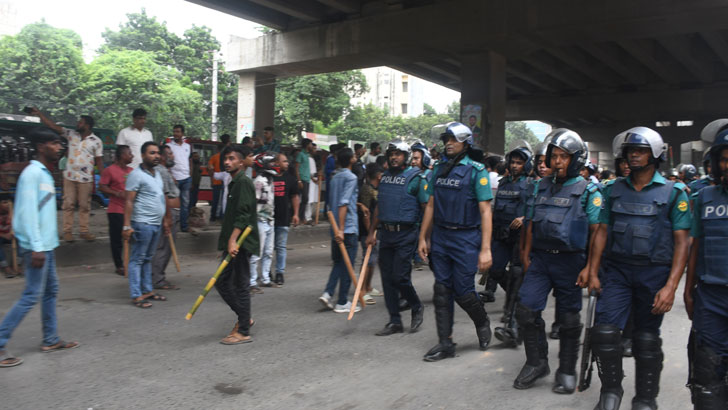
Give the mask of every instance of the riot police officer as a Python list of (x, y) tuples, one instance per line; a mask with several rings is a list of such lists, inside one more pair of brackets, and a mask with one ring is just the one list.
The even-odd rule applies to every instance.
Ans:
[(705, 150), (702, 162), (703, 168), (706, 174), (701, 178), (696, 180), (690, 183), (688, 187), (690, 190), (691, 194), (695, 194), (704, 188), (710, 186), (714, 184), (714, 179), (711, 171), (710, 148)]
[[(428, 196), (421, 187), (421, 169), (409, 167), (411, 150), (409, 145), (398, 138), (388, 144), (386, 152), (388, 167), (380, 179), (378, 191), (378, 202), (373, 214), (373, 226), (379, 226), (380, 235), (379, 255), (378, 259), (386, 305), (390, 318), (384, 329), (375, 334), (383, 336), (404, 332), (400, 314), (400, 295), (407, 301), (412, 310), (410, 333), (416, 332), (422, 324), (424, 308), (411, 281), (412, 259), (417, 243), (417, 235), (421, 212), (420, 204), (427, 202)], [(373, 245), (376, 241), (372, 228), (367, 239), (367, 245)]]
[(453, 299), (470, 317), (474, 323), (481, 351), (487, 349), (491, 339), (490, 320), (475, 291), (474, 278), (477, 271), (486, 271), (493, 263), (490, 249), (492, 220), (490, 203), (492, 194), (487, 171), (484, 165), (471, 159), (474, 152), (472, 133), (468, 127), (458, 121), (434, 127), (433, 132), (438, 134), (445, 145), (445, 161), (435, 164), (432, 179), (427, 188), (430, 198), (425, 209), (419, 240), (418, 250), (423, 260), (429, 256), (435, 279), (433, 300), (439, 343), (424, 355), (424, 361), (435, 361), (455, 356), (455, 345), (451, 340), (453, 319)]
[[(636, 363), (636, 394), (632, 401), (632, 409), (638, 410), (655, 409), (663, 358), (659, 332), (664, 313), (671, 309), (677, 287), (687, 260), (690, 217), (688, 198), (683, 189), (683, 184), (665, 180), (657, 170), (665, 158), (666, 149), (660, 134), (646, 127), (636, 127), (627, 131), (622, 146), (622, 156), (627, 159), (631, 172), (628, 177), (619, 179), (604, 189), (604, 205), (599, 218), (600, 226), (593, 245), (593, 262), (590, 268), (589, 289), (602, 291), (596, 309), (595, 325), (592, 331), (592, 348), (597, 361), (602, 387), (596, 410), (613, 410), (619, 408), (623, 392), (621, 381), (623, 376), (621, 333), (631, 309), (634, 320), (632, 347)], [(598, 276), (602, 253), (605, 254), (601, 280)]]
[(596, 186), (591, 185), (579, 175), (587, 157), (587, 148), (578, 134), (568, 129), (556, 129), (551, 133), (552, 139), (547, 148), (546, 165), (553, 170), (553, 176), (541, 179), (536, 186), (535, 201), (527, 216), (530, 221), (526, 234), (524, 269), (526, 274), (519, 293), (520, 300), (517, 306), (517, 319), (520, 326), (526, 354), (526, 362), (514, 382), (514, 388), (525, 389), (532, 387), (536, 380), (549, 374), (548, 353), (544, 322), (541, 315), (545, 307), (549, 293), (553, 288), (556, 298), (556, 315), (560, 324), (559, 335), (560, 342), (559, 365), (552, 390), (557, 393), (569, 394), (574, 392), (576, 385), (576, 364), (581, 330), (580, 315), (582, 304), (582, 291), (575, 283), (588, 280), (588, 242), (596, 230), (602, 198)]
[[(532, 171), (532, 152), (527, 142), (519, 140), (506, 155), (505, 160), (509, 168), (509, 174), (500, 181), (494, 204), (493, 217), (493, 236), (491, 244), (491, 250), (493, 257), (493, 265), (489, 271), (489, 276), (495, 280), (506, 292), (506, 301), (504, 305), (504, 314), (501, 321), (506, 323), (506, 327), (496, 327), (494, 334), (507, 347), (516, 347), (518, 340), (518, 329), (514, 315), (517, 296), (523, 277), (522, 265), (520, 259), (518, 246), (525, 212), (525, 200), (528, 183), (527, 176)], [(510, 263), (510, 269), (505, 271)]]
[[(726, 237), (728, 230), (728, 128), (717, 132), (709, 152), (712, 174), (717, 185), (704, 188), (693, 195), (693, 220), (691, 235), (694, 239), (689, 258), (684, 296), (687, 313), (693, 322), (693, 327), (696, 337), (696, 345), (694, 349), (690, 384), (695, 409), (702, 410), (728, 409), (728, 307), (725, 302), (728, 298), (728, 241)], [(705, 139), (706, 135), (700, 137)]]

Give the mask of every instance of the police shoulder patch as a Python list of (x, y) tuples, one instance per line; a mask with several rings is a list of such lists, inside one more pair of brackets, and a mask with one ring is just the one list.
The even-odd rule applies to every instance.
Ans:
[(427, 182), (424, 186), (424, 187), (425, 192), (428, 188), (428, 186)]
[(677, 207), (679, 211), (683, 212), (687, 211), (688, 207), (688, 205), (687, 201), (683, 200), (678, 203)]
[(596, 207), (601, 207), (602, 203), (602, 198), (599, 196), (595, 196), (592, 201), (592, 204)]
[(479, 181), (480, 185), (484, 186), (488, 185), (488, 178), (486, 177), (481, 177)]

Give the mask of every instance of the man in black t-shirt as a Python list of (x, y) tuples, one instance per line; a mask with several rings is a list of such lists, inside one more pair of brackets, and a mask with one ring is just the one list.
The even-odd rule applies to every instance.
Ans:
[(278, 153), (276, 160), (276, 166), (280, 168), (279, 174), (273, 178), (274, 204), (275, 258), (276, 258), (275, 269), (275, 276), (274, 280), (276, 284), (283, 285), (286, 262), (286, 250), (289, 228), (291, 221), (295, 227), (299, 222), (299, 209), (301, 197), (296, 178), (289, 170), (289, 161), (287, 157), (284, 153)]

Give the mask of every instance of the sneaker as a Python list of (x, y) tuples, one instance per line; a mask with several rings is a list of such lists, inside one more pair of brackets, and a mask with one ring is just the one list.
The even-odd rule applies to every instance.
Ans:
[(334, 307), (332, 303), (331, 302), (331, 296), (328, 292), (324, 292), (320, 298), (319, 299), (319, 300), (326, 308), (330, 310), (334, 309)]
[(95, 235), (94, 235), (89, 232), (82, 232), (80, 235), (81, 238), (87, 241), (93, 241), (96, 239)]
[(379, 297), (383, 296), (383, 293), (376, 289), (377, 288), (372, 288), (372, 289), (368, 294), (375, 297)]
[(63, 240), (67, 242), (73, 242), (74, 240), (73, 234), (69, 232), (63, 234)]
[[(353, 304), (349, 301), (344, 305), (338, 304), (334, 307), (334, 312), (339, 313), (349, 313)], [(357, 305), (354, 311), (355, 313), (361, 311), (361, 306)]]
[(364, 302), (368, 305), (372, 305), (377, 303), (376, 302), (373, 297), (369, 294), (365, 294), (363, 297)]
[(262, 294), (264, 293), (263, 290), (256, 286), (252, 286), (250, 289), (250, 293), (253, 294)]

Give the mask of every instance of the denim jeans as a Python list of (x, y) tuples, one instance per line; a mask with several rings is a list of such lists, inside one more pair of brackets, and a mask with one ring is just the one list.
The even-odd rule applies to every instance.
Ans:
[(56, 301), (59, 289), (58, 277), (56, 271), (55, 251), (43, 252), (45, 256), (45, 264), (40, 268), (31, 267), (31, 258), (32, 252), (23, 249), (22, 253), (25, 270), (26, 285), (21, 297), (8, 312), (0, 325), (0, 350), (4, 349), (13, 332), (33, 306), (42, 298), (41, 310), (43, 330), (43, 345), (48, 346), (58, 343), (59, 339), (57, 332)]
[(274, 228), (275, 232), (275, 247), (276, 267), (275, 274), (284, 274), (285, 272), (287, 252), (287, 242), (289, 231), (289, 226), (277, 226)]
[(135, 230), (132, 236), (134, 240), (128, 267), (128, 274), (130, 294), (131, 298), (137, 298), (144, 293), (148, 293), (153, 291), (152, 276), (152, 261), (162, 230), (161, 225), (154, 225), (132, 221), (132, 228)]
[(274, 228), (273, 230), (274, 221), (258, 221), (258, 231), (260, 243), (260, 251), (259, 255), (252, 255), (250, 259), (250, 268), (251, 272), (250, 281), (251, 286), (257, 286), (258, 270), (258, 262), (262, 260), (261, 267), (262, 280), (264, 284), (270, 283), (270, 269), (272, 262), (272, 258), (274, 239)]
[(188, 231), (188, 220), (190, 199), (191, 177), (188, 178), (177, 181), (177, 185), (180, 191), (180, 226), (182, 231)]
[[(332, 259), (334, 263), (325, 289), (326, 292), (333, 296), (335, 292), (337, 281), (340, 281), (339, 294), (337, 304), (343, 305), (347, 303), (349, 288), (351, 284), (351, 280), (338, 243), (332, 239), (331, 248)], [(344, 234), (344, 244), (350, 260), (355, 262), (358, 245), (357, 234)]]
[(212, 196), (210, 216), (210, 222), (214, 221), (222, 217), (222, 213), (217, 210), (221, 207), (222, 200), (222, 196), (224, 192), (224, 187), (221, 183), (220, 185), (212, 185)]

